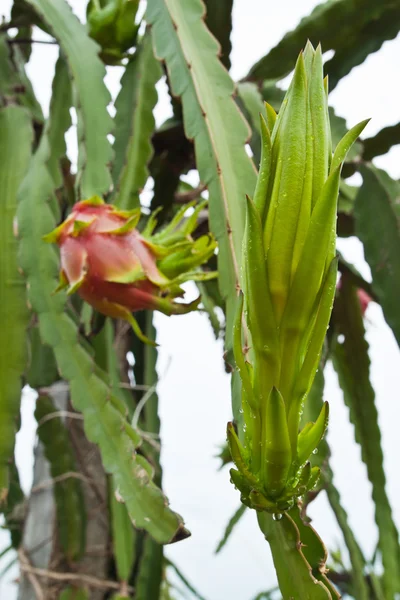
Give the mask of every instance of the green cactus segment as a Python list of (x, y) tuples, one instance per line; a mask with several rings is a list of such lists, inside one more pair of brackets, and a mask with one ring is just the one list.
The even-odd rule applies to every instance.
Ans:
[(309, 522), (304, 521), (299, 506), (296, 506), (291, 509), (289, 514), (298, 529), (302, 547), (302, 553), (309, 564), (311, 568), (311, 573), (313, 577), (324, 585), (330, 592), (332, 600), (338, 600), (341, 596), (333, 585), (328, 579), (326, 575), (328, 571), (326, 564), (328, 553), (321, 539), (315, 530), (311, 526)]
[[(362, 25), (360, 28), (356, 27), (347, 38), (336, 44), (334, 57), (327, 61), (325, 65), (325, 70), (329, 77), (331, 89), (335, 88), (339, 81), (351, 72), (354, 67), (362, 64), (369, 55), (378, 51), (382, 46), (385, 41), (392, 40), (396, 37), (400, 29), (400, 10), (397, 0), (389, 0), (378, 5), (376, 3), (368, 2), (371, 7), (366, 6), (362, 7), (367, 14), (370, 9), (372, 13), (370, 18), (366, 21), (362, 20)], [(359, 10), (354, 2), (356, 11), (354, 15), (355, 22), (360, 22)]]
[(69, 562), (79, 560), (85, 551), (86, 513), (81, 480), (74, 477), (76, 467), (67, 430), (60, 417), (55, 415), (56, 409), (50, 397), (40, 394), (36, 404), (35, 417), (38, 423), (38, 436), (44, 447), (45, 455), (49, 462), (51, 475), (54, 480), (54, 497), (55, 501), (58, 527), (58, 537), (62, 551)]
[(130, 518), (124, 503), (118, 500), (116, 495), (117, 489), (111, 477), (110, 482), (110, 504), (113, 547), (113, 553), (115, 561), (118, 578), (121, 582), (127, 582), (132, 571), (135, 559), (135, 532)]
[(157, 92), (155, 86), (162, 74), (159, 62), (154, 58), (150, 34), (146, 33), (139, 47), (127, 66), (121, 82), (122, 86), (120, 94), (116, 101), (117, 112), (115, 119), (116, 126), (114, 147), (116, 152), (113, 176), (115, 190), (113, 200), (121, 209), (129, 209), (139, 206), (139, 194), (144, 186), (149, 175), (147, 166), (153, 154), (151, 139), (155, 126), (153, 111), (158, 99)]
[(391, 147), (400, 144), (400, 122), (395, 125), (386, 127), (381, 130), (374, 136), (363, 140), (363, 149), (362, 156), (365, 161), (369, 161), (373, 158), (387, 153)]
[(392, 329), (398, 343), (400, 347), (400, 315), (398, 310), (400, 294), (400, 211), (398, 201), (400, 194), (400, 184), (389, 177), (385, 172), (372, 166), (361, 167), (363, 183), (356, 198), (354, 211), (356, 220), (356, 232), (364, 246), (365, 255), (372, 272), (373, 280), (372, 287), (378, 298), (383, 310), (386, 321)]
[[(328, 405), (324, 405), (315, 423), (308, 423), (299, 435), (300, 416), (315, 375), (331, 313), (336, 284), (337, 262), (335, 258), (336, 214), (341, 166), (350, 148), (367, 123), (363, 121), (344, 135), (332, 156), (325, 81), (323, 77), (321, 48), (314, 50), (309, 42), (297, 62), (293, 78), (276, 120), (271, 108), (267, 106), (267, 122), (261, 117), (262, 152), (259, 175), (254, 195), (254, 203), (248, 198), (242, 262), (244, 304), (243, 315), (241, 299), (233, 328), (234, 351), (236, 363), (243, 384), (242, 403), (244, 430), (242, 448), (232, 431), (228, 431), (232, 457), (238, 469), (232, 476), (241, 492), (243, 501), (254, 508), (275, 512), (287, 510), (299, 496), (316, 484), (320, 471), (306, 462), (324, 435), (328, 420)], [(249, 336), (248, 345), (243, 322), (247, 325)]]
[(126, 505), (130, 516), (138, 528), (145, 528), (160, 543), (166, 543), (187, 537), (188, 533), (184, 527), (181, 517), (169, 509), (167, 499), (153, 482), (145, 461), (137, 456), (135, 449), (141, 438), (114, 406), (120, 404), (119, 399), (113, 401), (109, 386), (98, 376), (91, 357), (79, 342), (77, 327), (65, 312), (65, 295), (52, 295), (56, 285), (58, 268), (58, 258), (53, 248), (42, 241), (42, 236), (55, 227), (55, 220), (46, 201), (52, 195), (53, 183), (46, 168), (49, 152), (47, 140), (44, 136), (20, 191), (20, 205), (18, 211), (18, 220), (21, 238), (20, 261), (29, 285), (29, 300), (39, 317), (40, 331), (43, 342), (52, 346), (62, 376), (70, 382), (72, 401), (75, 408), (83, 413), (86, 433), (89, 440), (99, 445), (105, 470), (113, 474), (118, 490)]
[(357, 290), (347, 278), (343, 276), (340, 292), (334, 312), (335, 334), (344, 336), (343, 343), (337, 338), (333, 353), (333, 363), (339, 377), (339, 383), (343, 390), (345, 401), (350, 411), (350, 418), (354, 425), (356, 441), (361, 445), (362, 458), (367, 468), (367, 474), (372, 486), (372, 496), (375, 503), (375, 517), (379, 532), (379, 544), (384, 570), (383, 579), (385, 590), (385, 598), (392, 599), (400, 589), (399, 575), (400, 571), (400, 555), (399, 536), (392, 515), (391, 509), (385, 488), (386, 484), (383, 463), (383, 454), (374, 391), (370, 382), (370, 362), (368, 354), (368, 345), (365, 339), (365, 331), (358, 297)]
[(66, 149), (65, 135), (72, 123), (70, 113), (70, 109), (72, 105), (72, 95), (71, 82), (67, 63), (61, 54), (56, 64), (53, 84), (50, 111), (51, 118), (46, 122), (46, 131), (49, 143), (52, 150), (48, 163), (48, 169), (53, 180), (55, 189), (57, 189), (62, 185), (63, 181), (60, 160), (66, 156), (67, 147)]
[(146, 600), (150, 598), (157, 598), (159, 597), (163, 574), (163, 556), (162, 547), (158, 545), (147, 535), (144, 540), (138, 575), (136, 580), (135, 591), (135, 600)]
[(8, 492), (9, 480), (9, 469), (13, 460), (15, 436), (19, 426), (19, 414), (21, 390), (21, 378), (24, 372), (27, 360), (25, 335), (29, 317), (29, 313), (25, 296), (23, 279), (18, 270), (17, 258), (18, 244), (14, 234), (13, 222), (17, 206), (17, 190), (25, 174), (30, 158), (33, 133), (29, 114), (23, 107), (9, 106), (0, 110), (0, 187), (1, 191), (0, 208), (2, 217), (0, 221), (0, 329), (1, 333), (0, 356), (0, 507), (2, 508)]
[(330, 590), (331, 584), (327, 585), (313, 575), (311, 566), (306, 559), (302, 549), (302, 541), (297, 525), (288, 513), (275, 515), (276, 520), (265, 512), (258, 512), (257, 516), (260, 528), (271, 547), (274, 563), (283, 600), (290, 600), (295, 598), (307, 600), (334, 600), (338, 595), (332, 596)]
[[(317, 5), (309, 15), (302, 19), (297, 27), (285, 35), (282, 40), (252, 67), (246, 78), (251, 80), (279, 79), (290, 73), (294, 67), (296, 54), (299, 48), (305, 44), (308, 38), (314, 44), (321, 43), (325, 51), (335, 49), (335, 56), (326, 65), (326, 71), (333, 80), (332, 88), (336, 85), (339, 79), (348, 73), (355, 66), (361, 63), (369, 54), (378, 50), (385, 39), (393, 39), (399, 30), (399, 12), (397, 0), (389, 0), (378, 4), (370, 0), (365, 1), (361, 15), (358, 0), (337, 0), (323, 2)], [(371, 35), (371, 22), (374, 23), (373, 35)]]
[(36, 389), (49, 386), (60, 379), (56, 361), (52, 349), (48, 346), (42, 343), (39, 330), (39, 326), (35, 325), (30, 327), (29, 332), (29, 363), (28, 370), (26, 374), (26, 381), (32, 388)]
[(237, 524), (244, 514), (246, 510), (247, 506), (242, 503), (232, 516), (229, 521), (225, 529), (223, 536), (218, 544), (217, 549), (216, 547), (215, 553), (217, 554), (221, 551), (228, 541), (233, 531)]
[[(326, 440), (324, 438), (319, 445), (318, 452), (312, 459), (313, 463), (317, 465), (321, 468), (321, 477), (316, 490), (325, 489), (327, 497), (338, 524), (342, 532), (345, 543), (348, 549), (351, 567), (351, 592), (356, 600), (369, 600), (370, 596), (364, 572), (366, 564), (362, 551), (349, 524), (348, 517), (346, 512), (342, 505), (340, 495), (334, 483), (334, 474), (329, 464), (330, 454), (330, 449)], [(302, 416), (302, 423), (308, 422), (323, 406), (324, 384), (325, 386), (323, 367), (324, 360), (321, 360), (320, 367), (316, 375), (312, 386), (310, 390), (304, 412)], [(311, 495), (304, 497), (306, 502), (311, 501), (313, 497), (312, 493)], [(302, 513), (305, 513), (304, 506)]]
[(26, 500), (20, 485), (19, 473), (15, 464), (10, 466), (9, 487), (7, 501), (4, 506), (3, 513), (5, 522), (4, 527), (9, 530), (11, 541), (11, 547), (17, 551), (22, 542), (25, 516), (25, 511), (24, 509)]
[(233, 0), (205, 0), (206, 12), (205, 21), (208, 28), (218, 41), (220, 45), (219, 59), (228, 71), (231, 65), (230, 56), (232, 48), (231, 40), (230, 40), (232, 28), (232, 18)]
[(17, 44), (8, 44), (8, 40), (7, 33), (0, 33), (0, 94), (8, 100), (16, 103), (25, 107), (31, 115), (34, 121), (38, 124), (42, 124), (44, 119), (41, 107), (35, 96), (31, 83), (25, 72), (25, 61), (21, 50)]
[(87, 36), (84, 26), (80, 24), (65, 0), (27, 0), (49, 26), (64, 52), (73, 81), (74, 88), (77, 98), (77, 106), (79, 139), (79, 161), (80, 171), (77, 176), (82, 197), (89, 197), (96, 194), (101, 195), (109, 191), (111, 184), (111, 178), (109, 170), (109, 164), (112, 158), (112, 148), (106, 136), (112, 132), (113, 122), (107, 111), (107, 106), (110, 101), (110, 96), (103, 82), (105, 68), (98, 56), (98, 45)]
[(228, 74), (218, 59), (218, 43), (205, 26), (203, 20), (204, 7), (200, 0), (184, 3), (174, 0), (151, 0), (148, 4), (148, 20), (152, 27), (152, 33), (156, 56), (166, 62), (172, 93), (182, 99), (184, 123), (186, 138), (194, 140), (197, 165), (201, 180), (207, 185), (210, 197), (210, 224), (219, 244), (220, 290), (227, 303), (227, 334), (226, 345), (228, 352), (232, 345), (232, 326), (236, 301), (236, 287), (240, 277), (241, 245), (244, 231), (245, 213), (245, 193), (251, 193), (255, 186), (256, 172), (244, 149), (249, 130), (233, 99), (234, 85)]

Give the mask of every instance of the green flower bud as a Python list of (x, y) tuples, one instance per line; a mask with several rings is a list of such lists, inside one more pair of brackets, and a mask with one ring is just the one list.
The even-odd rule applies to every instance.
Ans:
[(234, 326), (234, 350), (236, 363), (242, 381), (243, 437), (230, 429), (228, 436), (232, 457), (238, 470), (233, 470), (232, 479), (241, 492), (243, 502), (256, 509), (277, 512), (289, 509), (298, 497), (315, 485), (320, 472), (307, 461), (324, 434), (328, 419), (328, 404), (324, 406), (315, 423), (309, 423), (299, 432), (301, 411), (314, 378), (330, 317), (336, 286), (337, 262), (335, 255), (337, 202), (341, 168), (348, 151), (369, 121), (364, 121), (349, 131), (341, 141), (332, 157), (327, 98), (327, 80), (323, 78), (322, 48), (314, 49), (309, 42), (304, 52), (299, 56), (291, 83), (277, 117), (271, 106), (266, 106), (266, 119), (261, 115), (262, 150), (259, 174), (253, 200), (247, 197), (247, 220), (243, 244), (242, 273), (243, 297), (238, 298), (238, 311)]
[(102, 48), (101, 56), (106, 63), (112, 65), (119, 64), (124, 57), (127, 50), (135, 45), (138, 29), (135, 19), (139, 4), (139, 0), (90, 0), (87, 7), (87, 19), (89, 36), (93, 38)]

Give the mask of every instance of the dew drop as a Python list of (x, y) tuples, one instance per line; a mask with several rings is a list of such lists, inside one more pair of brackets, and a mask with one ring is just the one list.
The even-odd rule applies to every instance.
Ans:
[(282, 519), (283, 516), (282, 513), (274, 513), (272, 516), (274, 521), (278, 521)]
[(315, 448), (312, 453), (313, 454), (315, 455), (318, 454), (318, 448)]

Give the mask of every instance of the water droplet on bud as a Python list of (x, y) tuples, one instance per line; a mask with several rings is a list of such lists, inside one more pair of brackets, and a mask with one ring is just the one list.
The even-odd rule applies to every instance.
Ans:
[(315, 455), (318, 454), (318, 448), (315, 448), (312, 453)]
[(283, 516), (282, 513), (274, 513), (272, 516), (274, 521), (278, 521), (282, 519)]

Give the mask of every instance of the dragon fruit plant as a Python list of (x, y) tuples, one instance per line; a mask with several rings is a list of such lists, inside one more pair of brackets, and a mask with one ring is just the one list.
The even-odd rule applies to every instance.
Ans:
[[(285, 600), (396, 599), (400, 592), (400, 538), (386, 487), (385, 458), (396, 455), (396, 438), (383, 444), (381, 427), (396, 400), (385, 389), (376, 405), (370, 357), (368, 329), (379, 310), (400, 345), (399, 182), (373, 163), (400, 141), (398, 123), (361, 138), (365, 121), (348, 131), (345, 118), (353, 108), (365, 114), (365, 90), (341, 104), (346, 114), (339, 115), (327, 101), (327, 87), (334, 88), (372, 53), (388, 66), (400, 25), (398, 2), (322, 1), (307, 16), (296, 2), (300, 22), (271, 49), (267, 28), (280, 26), (260, 3), (202, 0), (9, 0), (1, 4), (0, 51), (0, 454), (0, 558), (13, 553), (2, 573), (19, 558), (18, 597), (95, 600), (134, 598), (157, 600), (183, 595), (230, 598), (275, 597)], [(203, 382), (213, 385), (212, 403), (229, 404), (229, 392), (220, 395), (209, 349), (200, 347), (196, 327), (208, 318), (221, 350), (219, 367), (232, 374), (232, 420), (221, 458), (231, 467), (232, 493), (239, 506), (219, 524), (213, 520), (209, 542), (228, 524), (217, 551), (228, 541), (237, 547), (215, 591), (203, 558), (208, 549), (195, 534), (187, 545), (193, 518), (175, 511), (191, 502), (206, 520), (228, 509), (227, 496), (216, 493), (210, 478), (201, 480), (192, 453), (204, 454), (217, 414), (204, 402)], [(358, 498), (370, 505), (362, 525), (375, 543), (361, 546), (352, 524), (357, 499), (343, 507), (336, 477), (359, 469), (351, 455), (345, 465), (331, 461), (342, 441), (335, 430), (324, 440), (329, 411), (337, 415), (342, 396), (323, 383), (327, 364), (336, 370), (351, 426), (372, 492)], [(185, 336), (184, 346), (192, 371), (181, 376), (187, 363), (179, 362), (179, 378), (161, 385), (161, 412), (157, 401), (159, 352), (154, 341), (166, 331), (153, 311), (174, 316), (196, 310), (200, 302), (184, 300), (188, 281), (197, 282), (203, 315)], [(280, 591), (263, 592), (277, 585), (267, 565), (259, 582), (233, 529), (243, 514), (248, 523), (255, 518), (271, 552)], [(15, 438), (21, 423), (21, 394), (37, 422), (37, 445), (32, 489), (26, 497), (20, 483)], [(375, 80), (368, 67), (358, 79), (380, 103), (379, 123), (393, 102), (394, 77)], [(259, 30), (266, 53), (236, 82), (238, 48), (254, 41)], [(347, 251), (336, 256), (336, 237), (358, 237), (372, 276), (367, 282)], [(174, 421), (179, 450), (172, 475), (169, 450), (161, 463), (164, 433), (160, 418)], [(164, 555), (163, 545), (184, 542), (186, 562), (201, 589), (197, 593), (181, 572), (181, 553)], [(341, 551), (329, 555), (317, 531), (335, 519)], [(322, 491), (325, 503), (311, 527), (309, 506)], [(180, 498), (167, 496), (172, 476), (180, 478)], [(9, 573), (4, 596), (13, 598), (16, 573)], [(322, 43), (325, 56), (309, 44), (297, 60), (308, 39)], [(24, 432), (16, 442), (26, 457), (29, 448)], [(392, 353), (387, 336), (378, 351), (382, 357)], [(285, 96), (281, 83), (291, 72), (295, 75)], [(174, 363), (184, 358), (166, 341)], [(370, 299), (380, 307), (363, 318)], [(395, 487), (393, 461), (388, 461), (390, 485)], [(205, 361), (191, 360), (195, 346)], [(108, 317), (91, 319), (93, 309)], [(186, 410), (178, 407), (177, 386)], [(179, 577), (186, 590), (173, 587)], [(222, 425), (216, 444), (226, 436)]]
[(328, 402), (324, 403), (316, 422), (310, 422), (299, 432), (301, 414), (316, 372), (332, 309), (337, 277), (337, 262), (335, 254), (337, 198), (342, 164), (350, 147), (365, 127), (367, 120), (358, 124), (345, 135), (332, 155), (327, 100), (327, 79), (323, 79), (323, 64), (320, 46), (315, 50), (309, 42), (304, 52), (299, 55), (292, 81), (277, 117), (272, 106), (266, 105), (267, 121), (261, 115), (262, 152), (260, 169), (253, 199), (247, 197), (247, 217), (242, 260), (243, 297), (240, 296), (234, 335), (234, 352), (242, 383), (243, 436), (238, 436), (232, 423), (228, 423), (228, 441), (236, 469), (231, 469), (231, 480), (240, 491), (242, 502), (251, 508), (279, 514), (293, 506), (295, 499), (314, 487), (319, 476), (319, 468), (310, 466), (309, 457), (318, 445), (326, 429), (328, 420)]
[(88, 303), (102, 314), (115, 318), (122, 318), (129, 322), (140, 339), (152, 343), (142, 333), (132, 312), (143, 310), (158, 310), (166, 315), (185, 314), (197, 308), (200, 298), (187, 304), (175, 302), (175, 298), (181, 297), (185, 294), (181, 286), (189, 280), (204, 281), (216, 277), (216, 272), (206, 272), (197, 269), (212, 256), (217, 245), (212, 235), (203, 235), (194, 241), (191, 235), (197, 224), (197, 218), (206, 203), (200, 202), (190, 217), (184, 220), (184, 214), (194, 203), (182, 207), (171, 222), (157, 233), (153, 233), (157, 225), (156, 214), (151, 215), (143, 231), (137, 229), (141, 214), (140, 208), (126, 211), (105, 203), (101, 198), (95, 196), (75, 204), (70, 215), (54, 230), (43, 237), (45, 241), (59, 244), (61, 259), (60, 282), (57, 290), (66, 289), (68, 294), (76, 292)]

